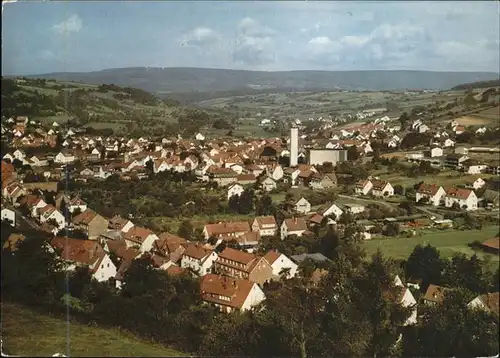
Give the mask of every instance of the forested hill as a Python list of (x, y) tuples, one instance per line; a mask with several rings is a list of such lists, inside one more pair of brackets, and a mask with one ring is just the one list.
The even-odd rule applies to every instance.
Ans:
[(356, 90), (394, 90), (417, 89), (447, 89), (465, 83), (480, 81), (486, 81), (498, 78), (498, 74), (491, 72), (441, 72), (397, 70), (393, 71), (289, 71), (273, 72), (196, 68), (172, 68), (135, 67), (131, 68), (108, 69), (100, 71), (81, 73), (52, 73), (26, 76), (32, 78), (45, 78), (63, 81), (74, 81), (93, 84), (114, 83), (120, 86), (139, 88), (151, 92), (159, 93), (228, 91), (248, 89), (258, 90), (292, 88), (296, 90), (333, 90), (337, 89)]
[(452, 90), (465, 90), (474, 89), (485, 88), (496, 87), (500, 86), (500, 79), (495, 79), (497, 80), (483, 81), (461, 84), (452, 88)]

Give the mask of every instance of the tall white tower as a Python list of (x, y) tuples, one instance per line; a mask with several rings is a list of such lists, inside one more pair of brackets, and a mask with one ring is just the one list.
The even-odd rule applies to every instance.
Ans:
[(292, 127), (290, 133), (290, 167), (292, 167), (297, 166), (298, 162), (298, 128), (296, 127)]

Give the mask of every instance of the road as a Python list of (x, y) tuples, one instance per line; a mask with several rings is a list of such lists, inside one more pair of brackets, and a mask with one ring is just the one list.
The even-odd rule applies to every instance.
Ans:
[(351, 196), (339, 194), (338, 197), (340, 198), (352, 200), (354, 202), (359, 201), (363, 201), (372, 204), (380, 204), (390, 208), (393, 209), (394, 209), (395, 204), (387, 202), (382, 199), (381, 200), (373, 199), (366, 199), (353, 196)]

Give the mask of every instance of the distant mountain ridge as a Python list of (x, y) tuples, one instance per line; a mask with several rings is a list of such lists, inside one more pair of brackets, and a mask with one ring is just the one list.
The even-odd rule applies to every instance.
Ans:
[(115, 84), (121, 86), (128, 86), (159, 94), (189, 92), (243, 91), (251, 90), (256, 91), (260, 88), (268, 90), (273, 89), (279, 90), (287, 88), (299, 91), (310, 90), (395, 90), (428, 89), (435, 90), (446, 89), (466, 83), (498, 79), (499, 74), (491, 72), (439, 72), (400, 70), (388, 71), (383, 70), (353, 71), (290, 71), (274, 72), (218, 69), (196, 68), (179, 68), (131, 67), (123, 68), (109, 69), (91, 72), (79, 72), (53, 73), (23, 76), (30, 78), (41, 78), (54, 79), (60, 81), (73, 81), (94, 84)]
[(495, 79), (497, 80), (484, 81), (469, 83), (467, 83), (461, 84), (452, 88), (452, 90), (461, 90), (478, 89), (485, 88), (496, 87), (500, 86), (500, 79)]

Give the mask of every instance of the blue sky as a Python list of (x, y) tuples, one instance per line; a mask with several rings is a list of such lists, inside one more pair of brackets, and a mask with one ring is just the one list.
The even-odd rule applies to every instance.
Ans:
[(202, 1), (194, 2), (138, 2), (20, 2), (4, 4), (2, 11), (2, 74), (28, 74), (67, 71), (89, 71), (109, 68), (139, 66), (172, 67), (201, 67), (258, 70), (337, 70), (404, 69), (447, 71), (499, 71), (499, 2), (493, 2), (319, 2), (253, 2), (249, 1), (215, 2)]

